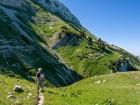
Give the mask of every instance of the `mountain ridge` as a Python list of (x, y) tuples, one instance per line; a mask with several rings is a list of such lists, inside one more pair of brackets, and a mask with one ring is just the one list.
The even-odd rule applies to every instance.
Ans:
[(138, 55), (138, 58), (140, 58), (140, 55)]
[[(12, 17), (16, 17), (15, 12), (14, 10), (8, 9), (2, 6), (1, 7), (1, 8), (8, 16), (13, 22), (11, 24), (12, 26), (7, 25), (6, 27), (2, 26), (4, 28), (8, 27), (9, 30), (10, 30), (9, 33), (7, 34), (14, 34), (10, 32), (10, 31), (14, 29), (12, 27), (14, 27), (15, 28), (17, 32), (14, 32), (15, 33), (20, 35), (16, 36), (18, 35), (14, 35), (19, 39), (15, 41), (17, 44), (17, 42), (21, 43), (21, 47), (19, 43), (18, 46), (12, 45), (11, 47), (11, 44), (15, 44), (14, 43), (13, 41), (10, 41), (7, 42), (3, 40), (1, 40), (1, 44), (3, 45), (3, 47), (1, 46), (1, 51), (3, 51), (2, 55), (5, 57), (1, 57), (1, 61), (2, 60), (8, 63), (0, 63), (3, 65), (2, 69), (6, 72), (5, 68), (6, 69), (9, 69), (9, 67), (11, 68), (12, 72), (20, 73), (20, 75), (24, 76), (29, 75), (26, 74), (27, 72), (24, 67), (21, 67), (27, 64), (25, 63), (28, 62), (29, 70), (31, 65), (31, 68), (32, 66), (36, 67), (38, 61), (35, 60), (31, 54), (35, 55), (34, 58), (36, 55), (41, 57), (39, 61), (40, 62), (45, 61), (43, 62), (50, 63), (48, 62), (53, 63), (47, 66), (50, 68), (53, 68), (50, 66), (54, 63), (55, 65), (60, 64), (61, 66), (58, 65), (58, 67), (53, 67), (54, 70), (60, 69), (64, 70), (63, 73), (58, 72), (60, 71), (54, 71), (59, 73), (55, 73), (60, 77), (61, 80), (63, 77), (63, 81), (65, 85), (71, 83), (73, 80), (73, 82), (77, 81), (76, 79), (72, 77), (73, 73), (75, 73), (66, 67), (64, 66), (62, 66), (64, 64), (59, 63), (53, 56), (44, 50), (36, 43), (34, 38), (32, 37), (22, 28), (21, 29), (21, 25), (23, 25), (22, 27), (26, 27), (18, 18), (14, 18)], [(62, 85), (61, 81), (60, 83), (58, 77), (57, 77), (55, 81), (55, 78), (51, 79), (51, 74), (50, 74), (46, 77), (52, 81), (52, 83), (56, 85), (56, 86), (60, 86), (60, 84)], [(10, 58), (6, 55), (10, 55), (11, 58), (12, 56), (11, 60), (15, 58), (12, 57), (14, 57), (22, 59), (22, 62), (21, 61), (18, 63), (19, 60), (18, 60), (14, 62), (14, 61), (11, 62), (10, 60), (9, 62), (6, 60)], [(4, 36), (5, 35), (11, 37), (5, 33), (5, 34), (2, 33), (1, 38), (4, 39), (5, 39)], [(66, 78), (64, 77), (66, 76), (60, 76), (64, 73), (68, 74)], [(24, 73), (20, 72), (19, 69), (22, 69)], [(9, 44), (5, 46), (4, 43)], [(79, 76), (75, 74), (74, 74), (75, 76)], [(9, 11), (11, 12), (9, 15)], [(67, 73), (65, 72), (69, 72), (69, 74)], [(64, 80), (64, 78), (66, 79), (68, 80)], [(17, 71), (13, 70), (16, 69)], [(4, 48), (5, 50), (5, 51), (3, 50)], [(28, 53), (28, 55), (25, 54)], [(44, 63), (42, 66), (44, 65), (45, 67)], [(53, 75), (55, 75), (54, 72)], [(11, 63), (13, 64), (8, 64)], [(17, 67), (19, 66), (20, 68)], [(7, 38), (6, 40), (8, 40)], [(10, 38), (9, 40), (11, 40)], [(10, 43), (8, 42), (12, 42)], [(37, 49), (38, 47), (38, 51)], [(36, 61), (36, 65), (35, 63)], [(30, 69), (32, 70), (32, 68)], [(7, 23), (7, 20), (6, 21)], [(10, 47), (9, 45), (10, 44)], [(41, 60), (43, 61), (40, 61)], [(22, 63), (23, 62), (23, 65)], [(39, 68), (39, 65), (38, 66)]]
[[(56, 14), (60, 17), (67, 21), (77, 25), (81, 25), (78, 19), (76, 19), (78, 18), (74, 16), (69, 9), (62, 4), (62, 3), (57, 0), (46, 0), (48, 1), (42, 0), (33, 0), (33, 1), (42, 5), (47, 9), (45, 10), (49, 10), (51, 12)], [(14, 7), (18, 7), (23, 9), (27, 9), (30, 8), (35, 9), (31, 7), (33, 6), (31, 5), (29, 0), (0, 0), (0, 2), (1, 4), (10, 6)]]
[[(118, 70), (115, 64), (121, 57), (129, 58), (131, 62), (130, 62), (133, 67), (130, 69), (137, 68), (133, 70), (138, 70), (140, 66), (139, 63), (140, 62), (135, 56), (124, 50), (114, 45), (110, 45), (104, 41), (98, 38), (82, 27), (76, 17), (73, 22), (69, 20), (66, 21), (62, 15), (62, 14), (66, 12), (67, 8), (61, 10), (59, 16), (56, 12), (57, 8), (55, 11), (50, 10), (53, 8), (56, 8), (56, 6), (52, 6), (54, 1), (59, 4), (56, 0), (52, 0), (50, 4), (43, 0), (39, 0), (41, 3), (36, 3), (37, 0), (32, 1), (30, 0), (20, 0), (18, 3), (17, 0), (5, 0), (0, 0), (0, 14), (1, 12), (0, 19), (0, 28), (1, 26), (0, 33), (1, 37), (0, 38), (0, 42), (1, 50), (0, 48), (1, 57), (0, 55), (1, 63), (0, 61), (1, 67), (5, 74), (14, 76), (18, 75), (26, 79), (31, 79), (28, 77), (35, 75), (37, 68), (42, 67), (46, 78), (51, 83), (56, 86), (63, 86), (71, 84), (76, 82), (84, 78), (90, 77), (96, 75), (107, 74), (111, 72), (111, 70)], [(46, 8), (46, 5), (50, 5), (50, 9)], [(27, 5), (28, 8), (21, 6), (22, 5)], [(121, 62), (123, 66), (126, 63)], [(76, 16), (70, 15), (74, 18)], [(63, 9), (65, 7), (62, 5)], [(67, 14), (71, 14), (70, 12)]]

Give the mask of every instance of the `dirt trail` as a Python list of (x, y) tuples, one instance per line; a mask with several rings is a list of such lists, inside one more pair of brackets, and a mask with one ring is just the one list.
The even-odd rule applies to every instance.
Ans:
[(44, 100), (44, 96), (42, 92), (39, 92), (38, 103), (38, 105), (43, 105)]

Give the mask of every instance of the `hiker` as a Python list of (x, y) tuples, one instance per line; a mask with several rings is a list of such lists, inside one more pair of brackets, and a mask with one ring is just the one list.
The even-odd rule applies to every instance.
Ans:
[(37, 84), (38, 93), (41, 88), (41, 92), (45, 91), (43, 90), (44, 80), (44, 74), (42, 72), (42, 68), (39, 68), (37, 73), (36, 76), (36, 80), (35, 80)]

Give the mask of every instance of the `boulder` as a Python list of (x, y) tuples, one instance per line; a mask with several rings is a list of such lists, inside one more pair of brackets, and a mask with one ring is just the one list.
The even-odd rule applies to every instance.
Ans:
[(11, 99), (17, 98), (13, 95), (8, 95), (7, 98), (13, 98)]
[(23, 92), (23, 90), (21, 86), (16, 85), (14, 88), (14, 91), (19, 92)]
[(12, 98), (12, 99), (16, 98), (13, 94), (12, 92), (8, 92), (8, 94), (7, 98)]

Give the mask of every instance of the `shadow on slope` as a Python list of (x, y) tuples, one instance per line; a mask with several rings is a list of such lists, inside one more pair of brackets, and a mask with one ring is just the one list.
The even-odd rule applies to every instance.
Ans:
[[(16, 8), (17, 9), (13, 8), (20, 13), (24, 13), (21, 18), (21, 15), (17, 14), (16, 15), (20, 21), (26, 25), (28, 26), (26, 27), (19, 23), (18, 23), (22, 29), (24, 31), (34, 40), (33, 42), (23, 35), (12, 23), (13, 22), (11, 19), (3, 17), (6, 21), (0, 20), (0, 24), (2, 28), (0, 30), (1, 34), (0, 41), (1, 39), (0, 46), (1, 46), (0, 49), (1, 56), (0, 57), (1, 62), (0, 62), (3, 73), (9, 73), (10, 76), (20, 75), (21, 77), (29, 80), (30, 72), (30, 70), (34, 70), (34, 74), (36, 73), (36, 69), (40, 67), (42, 67), (46, 77), (53, 85), (58, 86), (65, 86), (78, 81), (83, 78), (81, 76), (58, 61), (48, 50), (43, 48), (39, 43), (42, 43), (47, 46), (47, 44), (45, 40), (41, 38), (38, 34), (36, 34), (28, 22), (33, 22), (31, 23), (35, 24), (32, 18), (32, 16), (33, 16), (37, 15), (35, 13), (29, 14), (25, 14), (26, 11), (21, 10)], [(24, 15), (28, 15), (26, 17), (25, 19)], [(7, 14), (2, 13), (5, 15)]]

